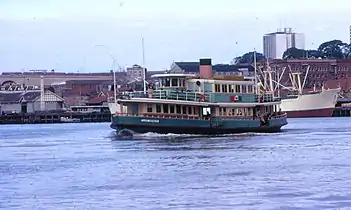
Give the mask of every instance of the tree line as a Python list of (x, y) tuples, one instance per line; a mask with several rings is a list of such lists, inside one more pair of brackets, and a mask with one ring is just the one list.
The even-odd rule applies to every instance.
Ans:
[[(333, 40), (322, 43), (317, 49), (306, 50), (295, 48), (295, 47), (287, 49), (283, 54), (282, 59), (286, 60), (287, 59), (304, 59), (308, 58), (323, 59), (342, 59), (351, 58), (351, 44), (344, 43), (340, 40)], [(232, 64), (252, 64), (254, 61), (254, 52), (249, 52), (237, 57), (232, 60)], [(262, 53), (256, 52), (256, 61), (258, 62), (266, 60), (265, 56)]]

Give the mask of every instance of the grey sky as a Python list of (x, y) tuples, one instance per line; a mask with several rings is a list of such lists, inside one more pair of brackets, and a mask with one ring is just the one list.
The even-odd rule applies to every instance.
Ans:
[[(95, 0), (0, 0), (0, 71), (22, 71), (22, 69), (55, 69), (68, 72), (95, 72), (108, 71), (112, 64), (108, 50), (112, 53), (121, 66), (129, 66), (135, 64), (141, 64), (142, 59), (141, 46), (141, 38), (145, 37), (145, 45), (146, 67), (151, 70), (161, 70), (169, 67), (173, 60), (197, 60), (201, 57), (212, 57), (214, 63), (229, 63), (232, 58), (245, 52), (255, 49), (262, 52), (262, 38), (263, 34), (276, 31), (278, 27), (292, 27), (295, 31), (305, 33), (307, 48), (316, 48), (321, 42), (333, 39), (340, 39), (345, 42), (349, 42), (349, 28), (351, 16), (351, 5), (348, 0), (315, 0), (301, 1), (271, 0), (265, 1), (255, 0), (247, 1), (225, 0), (208, 1), (190, 0), (127, 0), (123, 1)], [(101, 47), (92, 47), (96, 45), (107, 45), (109, 49)]]

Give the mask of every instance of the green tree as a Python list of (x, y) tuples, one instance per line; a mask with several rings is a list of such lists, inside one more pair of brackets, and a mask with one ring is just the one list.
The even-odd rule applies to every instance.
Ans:
[(285, 59), (297, 59), (306, 58), (307, 56), (307, 52), (305, 50), (296, 48), (294, 47), (287, 49), (284, 53), (282, 58)]
[(344, 58), (351, 58), (351, 44), (346, 44), (346, 45), (342, 47), (342, 51)]
[[(234, 64), (253, 64), (254, 62), (254, 52), (248, 52), (241, 56), (239, 56), (233, 59), (232, 62)], [(256, 61), (258, 62), (266, 60), (265, 56), (262, 53), (256, 52)]]
[(345, 58), (345, 53), (344, 55), (343, 49), (345, 49), (347, 45), (347, 44), (339, 40), (330, 40), (332, 41), (325, 42), (321, 44), (318, 48), (318, 50), (323, 56), (323, 58), (329, 58), (340, 59)]
[(323, 53), (319, 52), (321, 51), (315, 50), (306, 50), (307, 58), (313, 58), (317, 59), (319, 58), (323, 58)]

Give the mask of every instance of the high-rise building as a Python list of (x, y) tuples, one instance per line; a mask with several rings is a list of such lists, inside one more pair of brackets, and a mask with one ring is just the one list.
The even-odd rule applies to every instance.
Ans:
[(134, 79), (143, 79), (144, 75), (144, 71), (146, 73), (147, 70), (140, 66), (135, 64), (135, 65), (131, 66), (133, 67), (129, 67), (125, 70), (127, 71), (127, 76), (128, 76)]
[(276, 32), (267, 34), (263, 36), (263, 52), (266, 58), (271, 59), (281, 59), (285, 51), (290, 48), (294, 47), (300, 49), (304, 49), (305, 47), (305, 39), (304, 34), (300, 33), (294, 33), (291, 28), (284, 28), (284, 30), (279, 30)]

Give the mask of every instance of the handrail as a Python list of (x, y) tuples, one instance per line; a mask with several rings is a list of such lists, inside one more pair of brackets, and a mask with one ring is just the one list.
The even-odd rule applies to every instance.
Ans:
[[(214, 116), (211, 118), (206, 118), (202, 119), (198, 116), (182, 114), (174, 114), (154, 113), (142, 113), (138, 114), (126, 113), (116, 113), (112, 115), (115, 116), (121, 116), (140, 117), (154, 118), (161, 119), (179, 119), (198, 120), (204, 120), (206, 121), (211, 119), (213, 120), (217, 119), (218, 120), (222, 120), (226, 121), (231, 120), (255, 120), (259, 119), (259, 117), (251, 116)], [(271, 116), (270, 117), (269, 119), (277, 119), (286, 117), (288, 115), (285, 113), (283, 114)]]
[[(163, 99), (192, 101), (196, 101), (213, 102), (213, 97), (216, 93), (209, 92), (205, 93), (191, 91), (173, 90), (153, 90), (146, 94), (142, 91), (129, 92), (125, 94), (121, 94), (120, 93), (119, 98), (125, 99), (134, 98), (146, 98)], [(253, 103), (276, 102), (281, 101), (281, 98), (277, 98), (271, 93), (267, 93), (263, 94), (255, 94), (254, 97), (254, 101), (251, 102)], [(234, 102), (237, 103), (239, 102)]]
[(162, 99), (187, 100), (185, 101), (201, 101), (202, 97), (204, 97), (203, 101), (208, 102), (210, 101), (211, 95), (207, 94), (208, 93), (192, 92), (186, 91), (166, 90), (153, 90), (153, 91), (147, 94), (145, 94), (141, 91), (134, 92), (130, 92), (126, 94), (121, 95), (122, 99), (124, 97), (128, 97), (132, 98), (136, 97), (145, 98), (149, 98), (151, 95), (151, 98)]
[(197, 116), (192, 115), (178, 114), (172, 114), (154, 113), (142, 113), (138, 114), (126, 113), (116, 113), (112, 115), (115, 116), (123, 116), (140, 117), (157, 118), (164, 118), (181, 119), (185, 119), (198, 120), (201, 119)]

